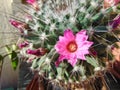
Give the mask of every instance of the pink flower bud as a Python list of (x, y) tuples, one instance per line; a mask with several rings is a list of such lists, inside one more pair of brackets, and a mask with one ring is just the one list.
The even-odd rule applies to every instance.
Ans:
[(21, 49), (29, 45), (30, 44), (26, 41), (24, 42), (19, 44), (18, 47)]
[(20, 22), (13, 19), (9, 20), (10, 24), (19, 29), (22, 34), (24, 32), (23, 29), (25, 25), (25, 23)]
[(37, 1), (35, 0), (27, 0), (26, 2), (31, 5), (37, 10), (39, 10)]
[(33, 50), (29, 49), (25, 52), (28, 54), (35, 55), (36, 56), (40, 56), (45, 54), (46, 52), (46, 50), (42, 48), (40, 48)]

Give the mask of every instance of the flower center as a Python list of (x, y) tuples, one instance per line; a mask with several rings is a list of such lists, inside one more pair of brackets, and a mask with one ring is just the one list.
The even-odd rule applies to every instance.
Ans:
[(75, 52), (77, 49), (78, 48), (76, 42), (74, 41), (70, 41), (72, 42), (69, 42), (67, 46), (67, 50), (71, 52)]

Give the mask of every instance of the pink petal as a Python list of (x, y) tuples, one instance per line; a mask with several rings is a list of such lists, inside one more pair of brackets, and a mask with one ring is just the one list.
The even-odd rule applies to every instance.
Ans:
[(77, 53), (76, 51), (77, 55), (85, 54), (89, 54), (89, 53), (88, 49), (80, 49), (82, 48), (78, 49)]
[(86, 34), (86, 30), (82, 30), (78, 32), (78, 34), (85, 35)]
[(77, 55), (77, 58), (84, 60), (86, 59), (85, 56), (85, 54), (84, 53), (86, 53), (86, 51), (83, 53), (83, 51), (81, 54)]
[(82, 59), (81, 56), (82, 54), (82, 56), (85, 55), (89, 54), (89, 52), (86, 48), (86, 50), (79, 50), (77, 53), (77, 58)]
[(64, 56), (60, 55), (58, 59), (55, 63), (55, 64), (58, 68), (59, 64), (66, 58)]
[(88, 35), (87, 37), (86, 32), (85, 30), (82, 30), (76, 34), (76, 42), (80, 42), (85, 41), (88, 39)]
[(62, 55), (60, 55), (58, 59), (58, 61), (62, 61), (66, 58)]
[(64, 54), (68, 52), (66, 49), (66, 44), (64, 42), (60, 42), (60, 40), (55, 46), (56, 51), (60, 53), (60, 54)]
[(68, 29), (64, 31), (64, 36), (67, 40), (68, 39), (74, 40), (75, 38), (74, 34), (73, 34), (72, 30)]
[(84, 50), (88, 50), (93, 43), (93, 42), (86, 41), (82, 43), (78, 42), (77, 41), (78, 46), (78, 50), (81, 50), (79, 51)]
[(76, 66), (75, 65), (77, 62), (77, 58), (75, 59), (69, 59), (68, 61), (72, 66)]
[(65, 56), (69, 63), (73, 66), (77, 63), (77, 58), (76, 53), (72, 53), (67, 56)]
[(88, 36), (84, 35), (76, 34), (76, 40), (75, 38), (76, 42), (83, 42), (87, 40), (88, 38)]
[(70, 41), (72, 40), (61, 36), (60, 35), (58, 43), (61, 43), (65, 45), (69, 43), (69, 41)]

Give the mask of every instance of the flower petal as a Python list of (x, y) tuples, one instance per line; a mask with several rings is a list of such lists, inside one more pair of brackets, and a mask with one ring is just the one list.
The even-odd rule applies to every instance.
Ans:
[(86, 30), (81, 30), (81, 31), (76, 34), (78, 34), (85, 35), (86, 34)]
[(80, 52), (80, 50), (77, 54), (77, 58), (84, 60), (85, 60), (85, 55), (90, 53), (89, 52), (88, 50), (85, 50), (83, 51)]
[(69, 59), (68, 61), (72, 66), (76, 66), (75, 65), (77, 62), (77, 58), (73, 59)]
[(77, 41), (78, 45), (79, 50), (87, 50), (93, 43), (94, 42), (86, 41), (82, 43), (81, 42), (81, 46), (79, 42), (78, 43)]
[(86, 36), (86, 31), (84, 30), (81, 31), (76, 34), (76, 42), (82, 42), (87, 40), (88, 38), (87, 34)]
[(74, 40), (75, 38), (74, 34), (73, 34), (72, 30), (68, 29), (64, 31), (64, 37), (69, 40), (69, 39)]
[(59, 64), (66, 58), (64, 56), (60, 55), (58, 59), (55, 63), (55, 64), (58, 68)]

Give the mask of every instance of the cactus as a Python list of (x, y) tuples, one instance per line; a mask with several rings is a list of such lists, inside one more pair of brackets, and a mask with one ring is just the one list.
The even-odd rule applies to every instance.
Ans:
[[(20, 28), (20, 32), (22, 35), (23, 40), (28, 42), (26, 46), (26, 44), (22, 44), (22, 46), (19, 51), (24, 51), (24, 56), (26, 56), (29, 63), (32, 63), (31, 69), (36, 70), (38, 70), (40, 75), (45, 77), (51, 80), (51, 81), (55, 81), (61, 83), (61, 82), (68, 83), (75, 83), (79, 82), (79, 83), (86, 80), (92, 76), (94, 76), (95, 72), (103, 69), (105, 67), (100, 64), (99, 59), (100, 58), (95, 57), (89, 53), (81, 54), (82, 56), (83, 54), (83, 58), (81, 58), (77, 53), (74, 57), (76, 61), (73, 65), (73, 61), (67, 60), (73, 58), (72, 56), (70, 57), (65, 56), (65, 53), (63, 57), (62, 57), (63, 53), (64, 52), (58, 52), (61, 50), (62, 44), (60, 47), (59, 44), (60, 42), (61, 44), (62, 42), (64, 46), (66, 42), (63, 43), (64, 42), (60, 41), (64, 39), (68, 42), (70, 38), (71, 37), (66, 35), (74, 35), (73, 38), (75, 35), (75, 40), (79, 38), (76, 37), (80, 37), (79, 39), (84, 38), (87, 44), (84, 43), (84, 45), (88, 45), (90, 46), (86, 46), (87, 48), (85, 52), (88, 52), (91, 47), (92, 49), (92, 46), (93, 42), (89, 40), (89, 41), (86, 40), (90, 38), (89, 37), (91, 32), (95, 32), (97, 27), (107, 27), (108, 23), (111, 19), (111, 14), (113, 11), (113, 7), (105, 8), (104, 7), (103, 0), (37, 0), (39, 1), (33, 0), (35, 2), (29, 2), (31, 0), (27, 0), (31, 7), (34, 7), (29, 9), (27, 13), (28, 15), (25, 19), (24, 24), (22, 24), (18, 25), (19, 23), (16, 25), (20, 27), (15, 26), (16, 24), (14, 25), (15, 27), (19, 29)], [(67, 50), (68, 49), (72, 52), (77, 49), (79, 45), (78, 45), (77, 41), (75, 42), (70, 42), (70, 49), (68, 46)], [(64, 60), (58, 60), (59, 58), (64, 58)], [(87, 30), (82, 32), (83, 28), (85, 30)], [(84, 46), (80, 46), (84, 48), (86, 48)], [(85, 56), (85, 60), (80, 60), (83, 59), (84, 58)], [(82, 37), (79, 36), (79, 35), (84, 36)], [(66, 39), (65, 37), (70, 37)]]

